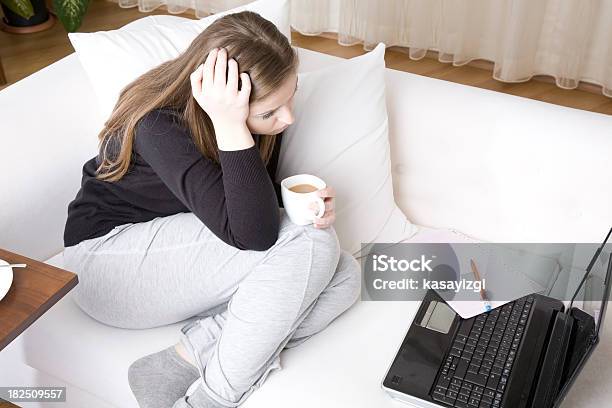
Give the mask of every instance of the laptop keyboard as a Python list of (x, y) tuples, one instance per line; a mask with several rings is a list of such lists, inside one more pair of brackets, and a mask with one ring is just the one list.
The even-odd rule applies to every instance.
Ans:
[(462, 321), (433, 387), (432, 396), (434, 400), (453, 407), (468, 408), (496, 408), (500, 407), (512, 368), (534, 301), (533, 295), (506, 304), (499, 308)]

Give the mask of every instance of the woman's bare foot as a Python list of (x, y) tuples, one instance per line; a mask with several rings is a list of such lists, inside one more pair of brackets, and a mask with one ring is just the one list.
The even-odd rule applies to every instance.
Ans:
[(175, 349), (177, 353), (181, 357), (195, 367), (197, 367), (195, 362), (193, 358), (187, 351), (184, 346), (181, 342), (180, 342), (175, 345)]

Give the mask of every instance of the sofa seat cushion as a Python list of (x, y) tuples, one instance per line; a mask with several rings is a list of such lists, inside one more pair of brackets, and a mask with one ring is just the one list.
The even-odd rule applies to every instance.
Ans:
[[(359, 302), (333, 322), (323, 331), (297, 347), (283, 351), (281, 358), (282, 369), (271, 373), (261, 388), (250, 397), (243, 406), (248, 408), (297, 407), (328, 407), (347, 406), (356, 407), (393, 406), (390, 399), (380, 388), (380, 382), (418, 307), (418, 302)], [(86, 314), (78, 307), (69, 293), (38, 320), (24, 334), (23, 346), (28, 365), (87, 391), (118, 407), (138, 407), (129, 387), (127, 377), (128, 366), (141, 356), (158, 351), (178, 341), (180, 329), (184, 322), (152, 329), (138, 330), (121, 329), (102, 324)], [(411, 242), (474, 242), (473, 240), (455, 231), (419, 227), (419, 232), (407, 241)], [(58, 254), (45, 262), (62, 268), (62, 255)]]

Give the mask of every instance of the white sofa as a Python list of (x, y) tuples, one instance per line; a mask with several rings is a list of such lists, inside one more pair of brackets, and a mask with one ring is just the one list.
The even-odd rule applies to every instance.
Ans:
[[(395, 197), (409, 218), (424, 227), (415, 239), (469, 241), (468, 235), (485, 241), (512, 242), (599, 242), (612, 223), (612, 190), (609, 183), (612, 176), (612, 117), (559, 106), (387, 69), (387, 90)], [(96, 153), (97, 135), (104, 119), (97, 117), (95, 97), (75, 53), (0, 91), (0, 247), (60, 266), (66, 207), (79, 188), (81, 165)], [(401, 407), (380, 389), (380, 382), (419, 304), (412, 302), (359, 302), (322, 332), (297, 348), (282, 352), (282, 371), (273, 372), (261, 388), (243, 405), (248, 408), (297, 407)], [(176, 342), (181, 324), (148, 330), (124, 330), (106, 326), (88, 317), (76, 306), (69, 293), (0, 355), (12, 365), (0, 372), (0, 386), (9, 384), (20, 367), (39, 374), (31, 377), (31, 385), (67, 384), (69, 407), (137, 407), (127, 383), (127, 368), (134, 359)], [(612, 378), (612, 335), (609, 323), (601, 346), (565, 402), (568, 407), (607, 407), (610, 396), (605, 378)], [(303, 72), (334, 63), (335, 57), (298, 48)]]

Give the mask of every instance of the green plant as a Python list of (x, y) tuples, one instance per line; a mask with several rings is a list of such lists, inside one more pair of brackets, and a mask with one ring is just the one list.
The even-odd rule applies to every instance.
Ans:
[(28, 19), (34, 15), (33, 7), (30, 0), (0, 0), (0, 3), (15, 13), (26, 19)]
[[(82, 19), (87, 10), (90, 0), (53, 0), (53, 5), (54, 11), (64, 27), (69, 32), (74, 32), (79, 28), (82, 22)], [(27, 19), (31, 18), (34, 14), (33, 6), (30, 0), (0, 0), (2, 4), (12, 11), (24, 18)]]

